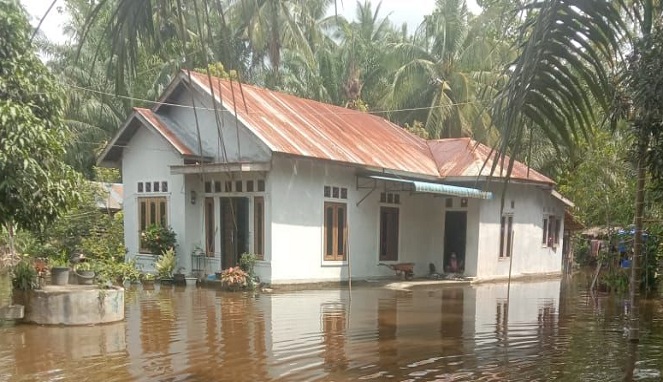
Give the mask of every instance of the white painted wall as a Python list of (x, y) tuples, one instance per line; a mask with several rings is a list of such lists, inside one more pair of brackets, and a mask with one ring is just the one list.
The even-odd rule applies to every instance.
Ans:
[[(544, 190), (535, 186), (521, 185), (509, 185), (505, 194), (505, 213), (513, 214), (514, 234), (513, 244), (512, 275), (516, 277), (531, 274), (560, 273), (562, 260), (562, 241), (564, 206), (559, 200), (552, 197), (549, 190)], [(508, 257), (500, 258), (499, 254), (502, 184), (494, 184), (491, 190), (495, 197), (491, 200), (482, 202), (480, 210), (480, 225), (478, 245), (478, 266), (476, 276), (481, 279), (508, 277), (510, 261)], [(544, 215), (555, 215), (560, 218), (560, 242), (556, 249), (549, 248), (542, 245), (542, 228)], [(511, 208), (511, 201), (515, 202), (514, 209)]]
[[(125, 245), (128, 251), (127, 258), (131, 259), (136, 258), (137, 262), (146, 271), (153, 271), (153, 256), (138, 256), (139, 252), (139, 211), (137, 201), (138, 197), (165, 196), (167, 200), (168, 222), (177, 234), (178, 243), (186, 242), (185, 229), (185, 192), (182, 177), (171, 175), (169, 166), (183, 164), (183, 160), (167, 141), (157, 133), (145, 127), (140, 127), (123, 151), (122, 164), (122, 172), (124, 188), (124, 201), (123, 199)], [(168, 193), (137, 193), (137, 185), (138, 181), (168, 181)], [(178, 255), (182, 252), (178, 248)]]
[[(283, 283), (316, 282), (346, 280), (348, 275), (348, 263), (323, 262), (323, 209), (325, 200), (348, 203), (348, 240), (353, 278), (394, 277), (394, 271), (379, 265), (379, 228), (380, 194), (385, 187), (380, 182), (373, 192), (369, 189), (357, 189), (356, 168), (304, 159), (275, 157), (269, 177), (268, 191), (272, 198), (271, 243), (272, 274), (269, 280), (274, 284)], [(399, 207), (400, 230), (398, 262), (415, 262), (415, 275), (423, 276), (429, 273), (429, 263), (433, 263), (439, 272), (443, 270), (445, 209), (444, 202), (446, 198), (427, 194), (414, 194), (400, 192), (401, 205), (385, 204)], [(468, 214), (467, 245), (466, 251), (468, 272), (474, 272), (476, 265), (475, 256), (477, 252), (480, 201), (470, 200), (467, 208), (459, 208), (459, 199), (454, 199), (455, 210), (466, 210)], [(324, 198), (323, 189), (325, 185), (348, 188), (348, 201)]]

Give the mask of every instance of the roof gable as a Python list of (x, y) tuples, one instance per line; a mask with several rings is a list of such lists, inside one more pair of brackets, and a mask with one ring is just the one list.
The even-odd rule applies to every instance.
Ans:
[(107, 162), (115, 162), (120, 159), (123, 148), (127, 146), (133, 136), (140, 127), (147, 127), (161, 137), (179, 154), (185, 157), (201, 157), (200, 153), (194, 148), (189, 139), (181, 134), (182, 130), (174, 122), (163, 117), (159, 116), (149, 109), (139, 108), (134, 108), (133, 112), (111, 141), (105, 148), (101, 155), (99, 156), (98, 163)]

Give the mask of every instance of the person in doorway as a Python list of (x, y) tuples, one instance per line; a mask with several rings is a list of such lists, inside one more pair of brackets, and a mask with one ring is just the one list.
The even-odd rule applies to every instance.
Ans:
[(449, 264), (448, 268), (450, 273), (459, 273), (461, 268), (461, 264), (455, 252), (451, 252), (450, 257)]

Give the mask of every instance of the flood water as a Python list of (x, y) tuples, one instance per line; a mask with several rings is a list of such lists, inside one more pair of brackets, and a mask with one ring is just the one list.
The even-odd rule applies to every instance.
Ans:
[[(371, 287), (354, 287), (351, 294), (347, 289), (283, 292), (269, 294), (227, 293), (204, 288), (163, 287), (152, 290), (131, 287), (126, 294), (126, 320), (120, 323), (94, 327), (48, 327), (6, 324), (0, 325), (0, 381), (311, 381), (382, 380), (405, 381), (618, 381), (627, 380), (660, 381), (663, 368), (663, 304), (660, 299), (641, 303), (641, 341), (630, 348), (624, 334), (624, 302), (620, 298), (608, 297), (592, 298), (586, 294), (586, 280), (577, 278), (571, 281), (549, 280), (540, 282), (512, 283), (509, 292), (506, 284), (419, 288), (408, 291)], [(0, 289), (0, 301), (7, 298), (7, 279)]]

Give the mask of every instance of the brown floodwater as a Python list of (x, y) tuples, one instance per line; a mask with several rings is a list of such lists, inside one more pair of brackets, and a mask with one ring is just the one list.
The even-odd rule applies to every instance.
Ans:
[[(643, 301), (640, 307), (642, 340), (635, 346), (629, 346), (625, 334), (625, 304), (621, 298), (601, 296), (593, 299), (586, 292), (586, 280), (578, 277), (574, 280), (549, 280), (538, 282), (503, 284), (445, 287), (422, 287), (407, 291), (364, 286), (347, 289), (308, 290), (268, 294), (228, 293), (205, 288), (165, 287), (146, 290), (139, 286), (127, 289), (125, 322), (93, 327), (48, 327), (29, 325), (0, 324), (0, 381), (343, 381), (350, 380), (383, 381), (617, 381), (628, 380), (661, 381), (663, 368), (663, 304), (660, 299)], [(7, 300), (8, 285), (5, 277), (0, 283), (0, 305)]]

